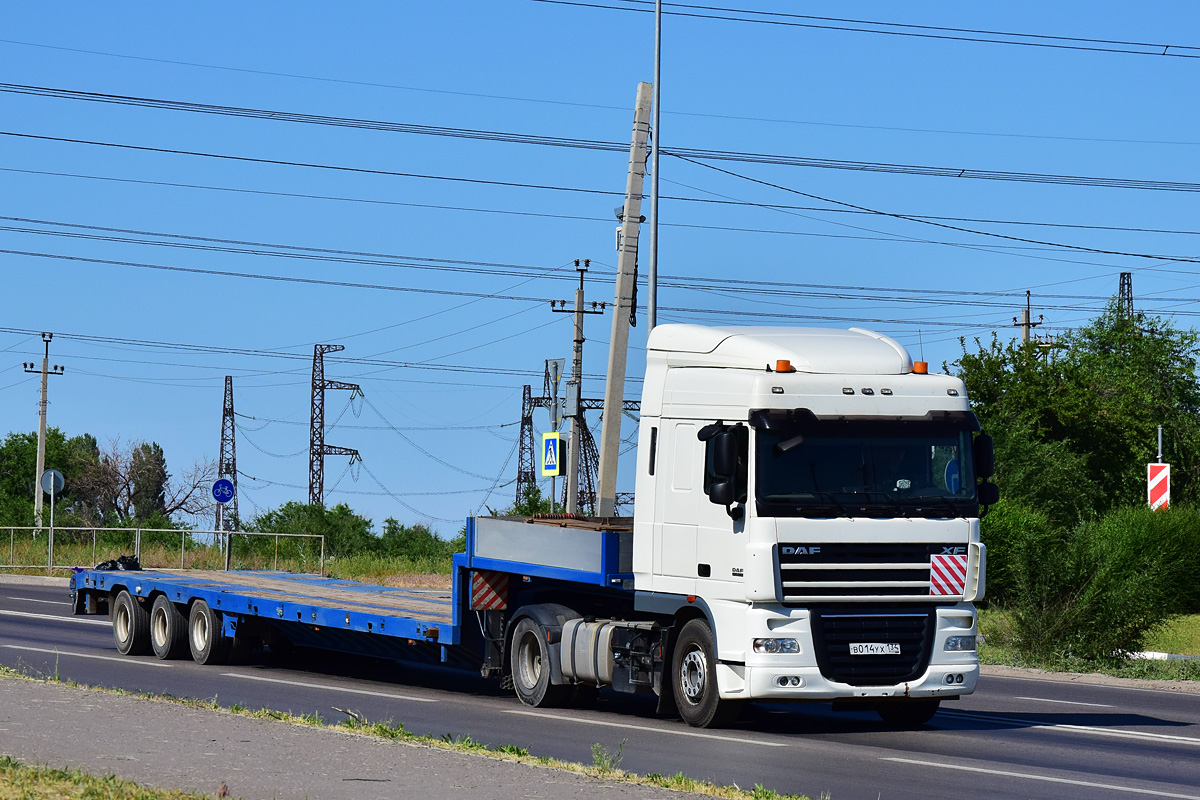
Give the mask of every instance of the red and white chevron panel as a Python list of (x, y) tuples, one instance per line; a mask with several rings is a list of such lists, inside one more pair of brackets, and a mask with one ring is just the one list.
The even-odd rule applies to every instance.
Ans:
[(967, 555), (930, 555), (930, 594), (940, 596), (964, 595), (967, 569)]
[(1170, 500), (1170, 465), (1163, 463), (1149, 463), (1148, 468), (1148, 502), (1152, 510), (1160, 510), (1168, 508)]
[(493, 571), (474, 571), (472, 575), (470, 610), (499, 610), (507, 608), (507, 602), (509, 578), (507, 574)]

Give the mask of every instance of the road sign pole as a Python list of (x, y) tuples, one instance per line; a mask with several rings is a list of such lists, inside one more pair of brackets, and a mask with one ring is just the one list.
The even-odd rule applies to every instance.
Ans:
[(48, 543), (48, 572), (52, 572), (54, 559), (54, 518), (55, 494), (52, 483), (52, 488), (50, 494), (51, 501), (50, 508), (50, 523)]

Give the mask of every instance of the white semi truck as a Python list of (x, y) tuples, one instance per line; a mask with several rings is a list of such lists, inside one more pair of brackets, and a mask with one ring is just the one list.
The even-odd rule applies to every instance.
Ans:
[(520, 701), (534, 707), (576, 703), (601, 689), (658, 694), (659, 709), (702, 727), (726, 724), (750, 701), (833, 701), (835, 707), (872, 709), (894, 724), (923, 724), (943, 701), (973, 692), (978, 676), (975, 603), (984, 593), (985, 551), (979, 536), (980, 508), (996, 501), (990, 438), (979, 432), (961, 380), (928, 372), (889, 337), (858, 329), (724, 328), (661, 324), (650, 334), (641, 410), (634, 518), (474, 518), (467, 521), (467, 551), (455, 557), (451, 589), (442, 593), (255, 572), (82, 572), (71, 578), (76, 613), (110, 613), (118, 650), (216, 663), (259, 643), (284, 652), (296, 646), (442, 662), (509, 678)]

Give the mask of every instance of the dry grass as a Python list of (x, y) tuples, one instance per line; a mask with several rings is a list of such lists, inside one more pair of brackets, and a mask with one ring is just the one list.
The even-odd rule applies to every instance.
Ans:
[(40, 800), (67, 800), (75, 798), (90, 800), (199, 800), (204, 796), (181, 792), (147, 788), (111, 775), (99, 777), (76, 770), (27, 765), (9, 757), (0, 755), (0, 800), (24, 800), (31, 797)]

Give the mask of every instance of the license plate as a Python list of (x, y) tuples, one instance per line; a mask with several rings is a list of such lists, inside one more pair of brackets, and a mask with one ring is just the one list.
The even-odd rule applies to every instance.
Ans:
[(851, 643), (849, 646), (851, 655), (899, 655), (901, 651), (899, 643)]

